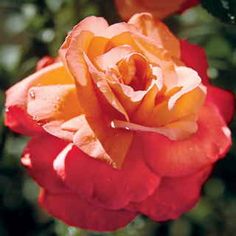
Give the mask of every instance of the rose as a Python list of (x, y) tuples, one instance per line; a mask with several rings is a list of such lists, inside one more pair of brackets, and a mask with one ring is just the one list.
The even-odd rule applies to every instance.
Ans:
[(169, 1), (163, 0), (151, 0), (147, 1), (143, 0), (115, 0), (115, 3), (119, 13), (124, 20), (126, 20), (130, 18), (133, 14), (143, 12), (148, 12), (152, 13), (154, 17), (159, 18), (159, 19), (164, 18), (176, 12), (182, 12), (187, 9), (196, 5), (201, 1), (199, 0), (173, 0)]
[(214, 163), (225, 155), (231, 144), (230, 132), (226, 123), (231, 120), (234, 108), (234, 99), (231, 93), (211, 85), (206, 75), (207, 63), (203, 49), (176, 38), (163, 23), (154, 20), (150, 14), (136, 14), (126, 23), (120, 23), (109, 26), (103, 18), (88, 17), (73, 28), (60, 49), (60, 56), (55, 60), (44, 60), (38, 71), (14, 86), (7, 91), (6, 108), (6, 125), (16, 131), (33, 137), (22, 154), (22, 163), (41, 187), (40, 203), (50, 213), (70, 225), (98, 231), (110, 231), (126, 225), (139, 213), (144, 214), (157, 221), (162, 221), (176, 218), (193, 207), (198, 200), (201, 186), (208, 176)]

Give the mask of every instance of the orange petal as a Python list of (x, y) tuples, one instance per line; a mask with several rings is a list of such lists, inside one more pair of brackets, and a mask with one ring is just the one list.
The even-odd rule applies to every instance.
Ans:
[(111, 38), (108, 46), (108, 50), (110, 48), (112, 48), (123, 45), (128, 45), (132, 47), (135, 51), (140, 52), (141, 52), (141, 51), (137, 45), (136, 44), (133, 38), (132, 37), (131, 32), (123, 32), (117, 35), (113, 35), (115, 36)]
[(197, 114), (199, 110), (202, 106), (204, 102), (205, 98), (205, 93), (201, 88), (197, 87), (191, 91), (181, 96), (176, 102), (175, 106), (170, 110), (169, 111), (168, 101), (165, 101), (154, 108), (152, 112), (149, 116), (149, 119), (145, 125), (149, 125), (157, 127), (166, 125), (169, 123), (188, 117), (192, 120), (193, 118), (191, 117), (196, 117)]
[(99, 37), (97, 36), (93, 38), (90, 43), (89, 46), (87, 54), (89, 58), (93, 61), (93, 59), (100, 55), (102, 55), (104, 53), (109, 42), (109, 39), (108, 39), (104, 37), (99, 36)]
[(162, 23), (161, 21), (155, 20), (151, 14), (147, 13), (139, 13), (141, 14), (136, 14), (127, 22), (134, 25), (135, 25), (140, 32), (145, 35), (149, 38), (153, 39), (158, 46), (162, 47), (167, 50), (168, 50), (171, 55), (178, 58), (180, 57), (180, 43), (178, 39), (171, 33), (167, 26)]
[(110, 85), (113, 90), (115, 94), (118, 99), (129, 115), (130, 117), (132, 114), (137, 108), (148, 91), (133, 91), (135, 90), (131, 87), (121, 83), (110, 83)]
[(97, 120), (87, 119), (84, 115), (80, 115), (82, 116), (77, 117), (77, 123), (79, 128), (74, 137), (74, 143), (84, 152), (90, 156), (96, 158), (103, 160), (111, 164), (115, 167), (120, 168), (125, 158), (130, 146), (133, 139), (133, 133), (123, 130), (114, 130), (105, 125), (103, 120), (95, 119)]
[(39, 86), (31, 87), (29, 91), (28, 96), (27, 110), (28, 114), (32, 116), (34, 120), (41, 121), (46, 121), (46, 122), (54, 120), (66, 120), (79, 114), (80, 114), (80, 105), (77, 98), (77, 93), (75, 85), (50, 85), (46, 86)]
[(93, 35), (100, 36), (105, 30), (108, 26), (108, 25), (107, 21), (103, 18), (102, 17), (98, 17), (90, 16), (81, 21), (75, 26), (74, 26), (72, 30), (68, 35), (65, 40), (60, 49), (60, 55), (65, 55), (66, 52), (73, 38), (78, 38), (79, 35), (85, 31)]
[(143, 35), (132, 34), (132, 37), (136, 45), (144, 56), (147, 58), (152, 65), (160, 67), (162, 72), (163, 82), (166, 86), (169, 90), (170, 89), (177, 86), (177, 76), (175, 70), (175, 62), (172, 58), (171, 54), (166, 50), (161, 47), (158, 46), (151, 40), (142, 36)]
[(26, 105), (28, 93), (29, 88), (33, 86), (37, 86), (55, 84), (73, 84), (74, 82), (73, 78), (67, 73), (62, 63), (59, 62), (52, 65), (46, 67), (28, 77), (15, 85), (8, 90), (7, 93), (6, 107), (10, 107), (11, 105), (24, 106)]
[(197, 72), (191, 69), (186, 67), (180, 66), (181, 67), (176, 67), (176, 71), (177, 75), (178, 83), (176, 87), (181, 87), (181, 89), (177, 92), (170, 98), (168, 102), (168, 107), (170, 111), (174, 106), (177, 100), (183, 95), (191, 91), (197, 87), (200, 86), (200, 87), (205, 94), (206, 92), (206, 88), (202, 85), (201, 84), (201, 79), (198, 75)]
[(88, 66), (91, 77), (92, 78), (94, 83), (103, 96), (105, 97), (107, 102), (114, 108), (124, 116), (126, 120), (129, 120), (129, 118), (127, 113), (124, 108), (114, 94), (109, 85), (106, 75), (96, 69), (88, 58), (84, 55), (86, 62)]
[(97, 57), (96, 57), (95, 61), (97, 66), (101, 69), (105, 71), (109, 69), (110, 68), (114, 68), (119, 61), (123, 59), (132, 52), (135, 51), (128, 45), (122, 45), (114, 48), (113, 48), (107, 52)]
[(197, 126), (196, 122), (189, 120), (191, 121), (186, 120), (182, 119), (184, 120), (177, 121), (169, 124), (163, 127), (149, 127), (129, 122), (119, 120), (115, 120), (111, 122), (113, 128), (116, 129), (123, 129), (142, 132), (149, 132), (158, 133), (167, 137), (171, 140), (181, 140), (187, 138), (191, 134), (195, 133), (197, 130)]

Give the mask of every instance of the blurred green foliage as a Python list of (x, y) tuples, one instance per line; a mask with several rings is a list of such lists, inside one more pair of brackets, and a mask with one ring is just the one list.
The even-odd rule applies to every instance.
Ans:
[(217, 17), (221, 20), (227, 23), (232, 24), (236, 24), (236, 1), (234, 0), (216, 0), (218, 1), (212, 0), (201, 0), (202, 5), (208, 10), (208, 12)]
[[(0, 130), (0, 236), (66, 236), (97, 236), (101, 235), (112, 236), (150, 236), (154, 235), (163, 236), (236, 236), (236, 173), (235, 169), (236, 163), (236, 146), (234, 145), (226, 158), (217, 164), (211, 177), (204, 187), (201, 200), (194, 209), (177, 220), (159, 224), (144, 217), (140, 217), (126, 228), (117, 232), (104, 234), (84, 231), (69, 227), (50, 217), (40, 209), (37, 204), (38, 188), (19, 164), (19, 159), (23, 148), (27, 141), (24, 137), (12, 133), (1, 124)], [(3, 122), (3, 115), (4, 91), (13, 84), (32, 72), (38, 59), (45, 55), (56, 56), (59, 47), (69, 30), (79, 21), (89, 15), (98, 15), (103, 16), (111, 23), (119, 21), (112, 0), (4, 0), (0, 0), (0, 87), (0, 95), (1, 123)], [(236, 39), (236, 26), (224, 24), (210, 15), (202, 7), (197, 7), (180, 16), (173, 16), (166, 20), (171, 29), (182, 38), (187, 38), (192, 42), (202, 45), (206, 50), (209, 61), (209, 76), (215, 84), (224, 88), (236, 91), (236, 49), (235, 45)], [(231, 126), (234, 142), (235, 140), (236, 122), (234, 121)]]

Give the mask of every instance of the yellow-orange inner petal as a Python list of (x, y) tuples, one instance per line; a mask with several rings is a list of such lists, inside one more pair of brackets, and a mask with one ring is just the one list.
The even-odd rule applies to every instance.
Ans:
[(31, 87), (28, 94), (27, 112), (32, 116), (34, 120), (48, 122), (54, 120), (66, 120), (71, 118), (77, 115), (81, 112), (79, 103), (77, 97), (77, 91), (75, 85), (46, 85), (48, 86), (43, 86)]

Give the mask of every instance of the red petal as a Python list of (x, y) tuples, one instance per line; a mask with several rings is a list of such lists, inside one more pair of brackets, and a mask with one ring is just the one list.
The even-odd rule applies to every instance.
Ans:
[(232, 91), (223, 90), (223, 89), (212, 86), (208, 86), (207, 89), (207, 99), (215, 104), (218, 108), (226, 123), (230, 123), (232, 120), (234, 114), (235, 108), (235, 96)]
[(187, 139), (178, 141), (172, 141), (165, 137), (154, 133), (141, 134), (144, 142), (145, 159), (151, 168), (157, 173), (162, 176), (181, 176), (190, 174), (214, 162), (225, 155), (231, 144), (231, 140), (230, 131), (227, 127), (223, 119), (216, 108), (213, 104), (206, 104), (200, 111), (198, 123), (198, 131)]
[(42, 128), (27, 114), (23, 108), (16, 106), (12, 106), (6, 109), (5, 118), (5, 125), (7, 126), (14, 131), (28, 136), (32, 136), (38, 133), (43, 132), (44, 132)]
[(53, 192), (57, 192), (64, 191), (64, 185), (53, 168), (53, 162), (56, 157), (64, 148), (67, 144), (66, 142), (49, 135), (40, 136), (31, 140), (26, 147), (23, 153), (21, 161), (23, 165), (27, 168), (28, 173), (34, 178), (39, 185)]
[(181, 58), (185, 65), (190, 67), (197, 71), (202, 80), (203, 84), (208, 85), (208, 100), (214, 103), (218, 108), (221, 114), (224, 118), (227, 123), (229, 123), (232, 119), (234, 111), (235, 103), (235, 99), (233, 93), (230, 92), (216, 87), (212, 86), (209, 85), (209, 80), (207, 75), (207, 71), (208, 67), (207, 58), (204, 49), (196, 45), (191, 44), (184, 40), (180, 40), (181, 46)]
[(56, 160), (55, 160), (54, 165), (60, 175), (61, 175), (68, 187), (93, 203), (102, 207), (112, 209), (119, 209), (127, 205), (131, 201), (135, 202), (144, 200), (154, 192), (159, 183), (159, 177), (150, 171), (142, 160), (142, 147), (138, 144), (134, 144), (127, 156), (122, 169), (115, 169), (111, 166), (103, 162), (95, 160), (84, 154), (76, 147), (72, 147), (71, 149), (66, 149), (67, 153)]
[(208, 64), (206, 55), (204, 49), (197, 45), (191, 44), (188, 41), (184, 40), (180, 40), (181, 52), (181, 59), (185, 64), (187, 66), (192, 68), (197, 71), (202, 80), (203, 84), (207, 84), (209, 83), (208, 80), (209, 80), (207, 74)]
[(133, 204), (130, 209), (138, 210), (142, 213), (146, 215), (156, 221), (163, 221), (178, 218), (180, 215), (194, 207), (197, 202), (199, 198), (200, 192), (202, 185), (206, 179), (209, 175), (212, 168), (208, 167), (199, 172), (189, 176), (180, 177), (176, 178), (163, 178), (159, 187), (152, 196), (148, 198), (143, 202), (139, 204)]
[(136, 217), (136, 213), (131, 212), (126, 210), (118, 210), (114, 211), (101, 208), (90, 204), (81, 198), (77, 195), (72, 193), (58, 194), (52, 194), (45, 191), (42, 191), (40, 198), (40, 202), (43, 207), (46, 208), (49, 213), (57, 217), (62, 220), (69, 225), (78, 227), (89, 230), (102, 231), (112, 231), (125, 226), (130, 222)]
[(180, 10), (177, 12), (181, 13), (189, 8), (190, 8), (200, 3), (200, 0), (188, 0), (184, 2), (181, 6)]
[(56, 58), (53, 58), (49, 56), (44, 56), (44, 57), (40, 59), (37, 63), (36, 67), (36, 71), (43, 69), (43, 68), (52, 64), (56, 62)]

